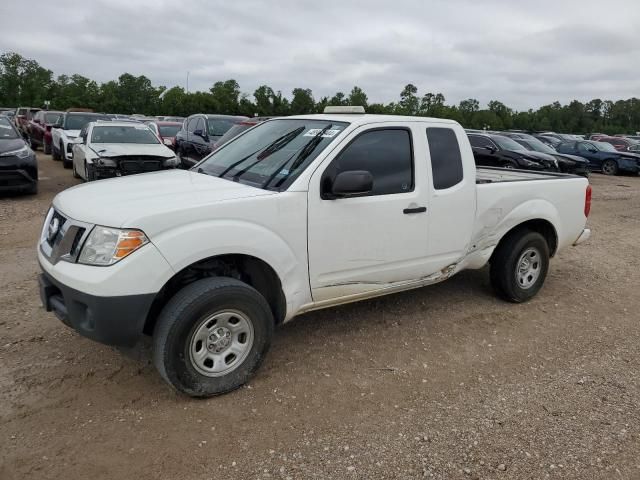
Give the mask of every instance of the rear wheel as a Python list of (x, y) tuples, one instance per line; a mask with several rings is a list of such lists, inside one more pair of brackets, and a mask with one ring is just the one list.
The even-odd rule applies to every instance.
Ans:
[(43, 145), (43, 152), (46, 154), (51, 154), (52, 152), (51, 144), (45, 141)]
[(153, 355), (154, 363), (161, 376), (178, 391), (194, 397), (206, 397), (225, 393), (240, 387), (251, 377), (261, 364), (269, 348), (273, 334), (274, 322), (270, 308), (263, 296), (250, 286), (236, 279), (224, 277), (216, 277), (199, 280), (183, 288), (170, 300), (161, 313), (153, 335)]
[(490, 272), (492, 286), (501, 297), (511, 302), (520, 303), (528, 300), (536, 295), (544, 283), (549, 268), (549, 249), (546, 239), (539, 233), (525, 229), (514, 231), (501, 241), (491, 259)]
[(503, 168), (510, 169), (517, 169), (518, 167), (518, 166), (515, 162), (509, 161), (502, 165)]
[(608, 159), (603, 162), (602, 167), (602, 173), (606, 175), (616, 175), (618, 172), (618, 165), (616, 161), (611, 159)]
[(57, 149), (52, 144), (52, 159), (57, 161), (60, 160), (59, 153)]
[(35, 151), (37, 150), (38, 146), (38, 144), (34, 141), (33, 137), (29, 136), (29, 144), (31, 149)]

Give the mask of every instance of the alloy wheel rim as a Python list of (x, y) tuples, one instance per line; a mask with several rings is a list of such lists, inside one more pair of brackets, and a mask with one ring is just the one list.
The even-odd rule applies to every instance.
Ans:
[(533, 247), (528, 247), (522, 254), (517, 262), (515, 276), (518, 286), (523, 289), (529, 289), (535, 284), (540, 276), (542, 268), (542, 258), (539, 250)]
[(254, 333), (253, 324), (246, 315), (236, 310), (223, 310), (208, 316), (202, 320), (194, 330), (188, 343), (189, 359), (193, 368), (203, 375), (210, 377), (219, 377), (229, 374), (240, 366), (248, 355), (252, 348), (254, 340)]

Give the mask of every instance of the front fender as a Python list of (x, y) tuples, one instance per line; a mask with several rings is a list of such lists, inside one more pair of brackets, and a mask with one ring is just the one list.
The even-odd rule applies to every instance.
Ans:
[(302, 305), (311, 301), (308, 280), (306, 250), (296, 255), (296, 249), (283, 238), (263, 226), (243, 220), (223, 219), (212, 219), (182, 226), (160, 233), (151, 240), (172, 267), (177, 272), (201, 260), (217, 256), (237, 254), (251, 256), (261, 260), (272, 267), (280, 279), (287, 303), (287, 318)]

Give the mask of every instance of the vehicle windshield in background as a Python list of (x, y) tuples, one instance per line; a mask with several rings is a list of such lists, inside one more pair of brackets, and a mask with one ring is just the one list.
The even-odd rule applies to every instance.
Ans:
[(199, 172), (265, 189), (280, 190), (287, 188), (300, 173), (344, 130), (348, 123), (300, 119), (279, 119), (262, 123), (232, 142), (215, 151), (193, 169)]
[(244, 131), (254, 126), (256, 124), (251, 124), (242, 122), (244, 123), (237, 123), (226, 132), (216, 143), (216, 148), (226, 143), (230, 140), (234, 138)]
[(601, 151), (612, 152), (618, 152), (613, 145), (605, 142), (595, 142), (593, 143), (597, 149)]
[(52, 124), (57, 123), (61, 116), (61, 114), (57, 113), (47, 113), (46, 112), (44, 121), (48, 124)]
[(144, 126), (95, 126), (92, 131), (91, 140), (92, 143), (108, 144), (159, 144), (158, 139), (148, 127)]
[(516, 139), (517, 142), (520, 143), (526, 147), (529, 147), (531, 150), (543, 153), (552, 154), (557, 154), (557, 151), (556, 151), (547, 145), (535, 138), (529, 139), (521, 139), (523, 140)]
[(520, 151), (526, 150), (526, 148), (521, 145), (513, 140), (507, 137), (497, 135), (490, 138), (497, 143), (499, 147), (505, 150)]
[(9, 119), (5, 117), (0, 117), (0, 139), (14, 139), (19, 138), (15, 130), (12, 126)]
[(102, 120), (109, 120), (109, 118), (105, 116), (85, 115), (67, 115), (65, 122), (64, 129), (67, 130), (80, 130), (88, 123), (93, 121)]
[(208, 133), (209, 136), (219, 137), (225, 134), (237, 121), (232, 119), (207, 119), (207, 123)]
[(181, 125), (158, 125), (159, 133), (160, 136), (165, 137), (175, 137), (178, 131), (181, 129)]

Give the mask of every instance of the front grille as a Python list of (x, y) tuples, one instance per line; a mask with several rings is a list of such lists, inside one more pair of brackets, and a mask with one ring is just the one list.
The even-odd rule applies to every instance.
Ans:
[(42, 252), (54, 265), (60, 260), (75, 262), (80, 252), (81, 247), (86, 237), (91, 229), (90, 225), (68, 218), (53, 208), (48, 215), (43, 228), (40, 245)]
[(32, 182), (30, 178), (21, 171), (0, 171), (0, 187), (11, 187), (26, 186)]
[(127, 159), (120, 162), (121, 169), (124, 174), (132, 174), (148, 172), (156, 171), (162, 169), (162, 161), (158, 160), (133, 160)]

